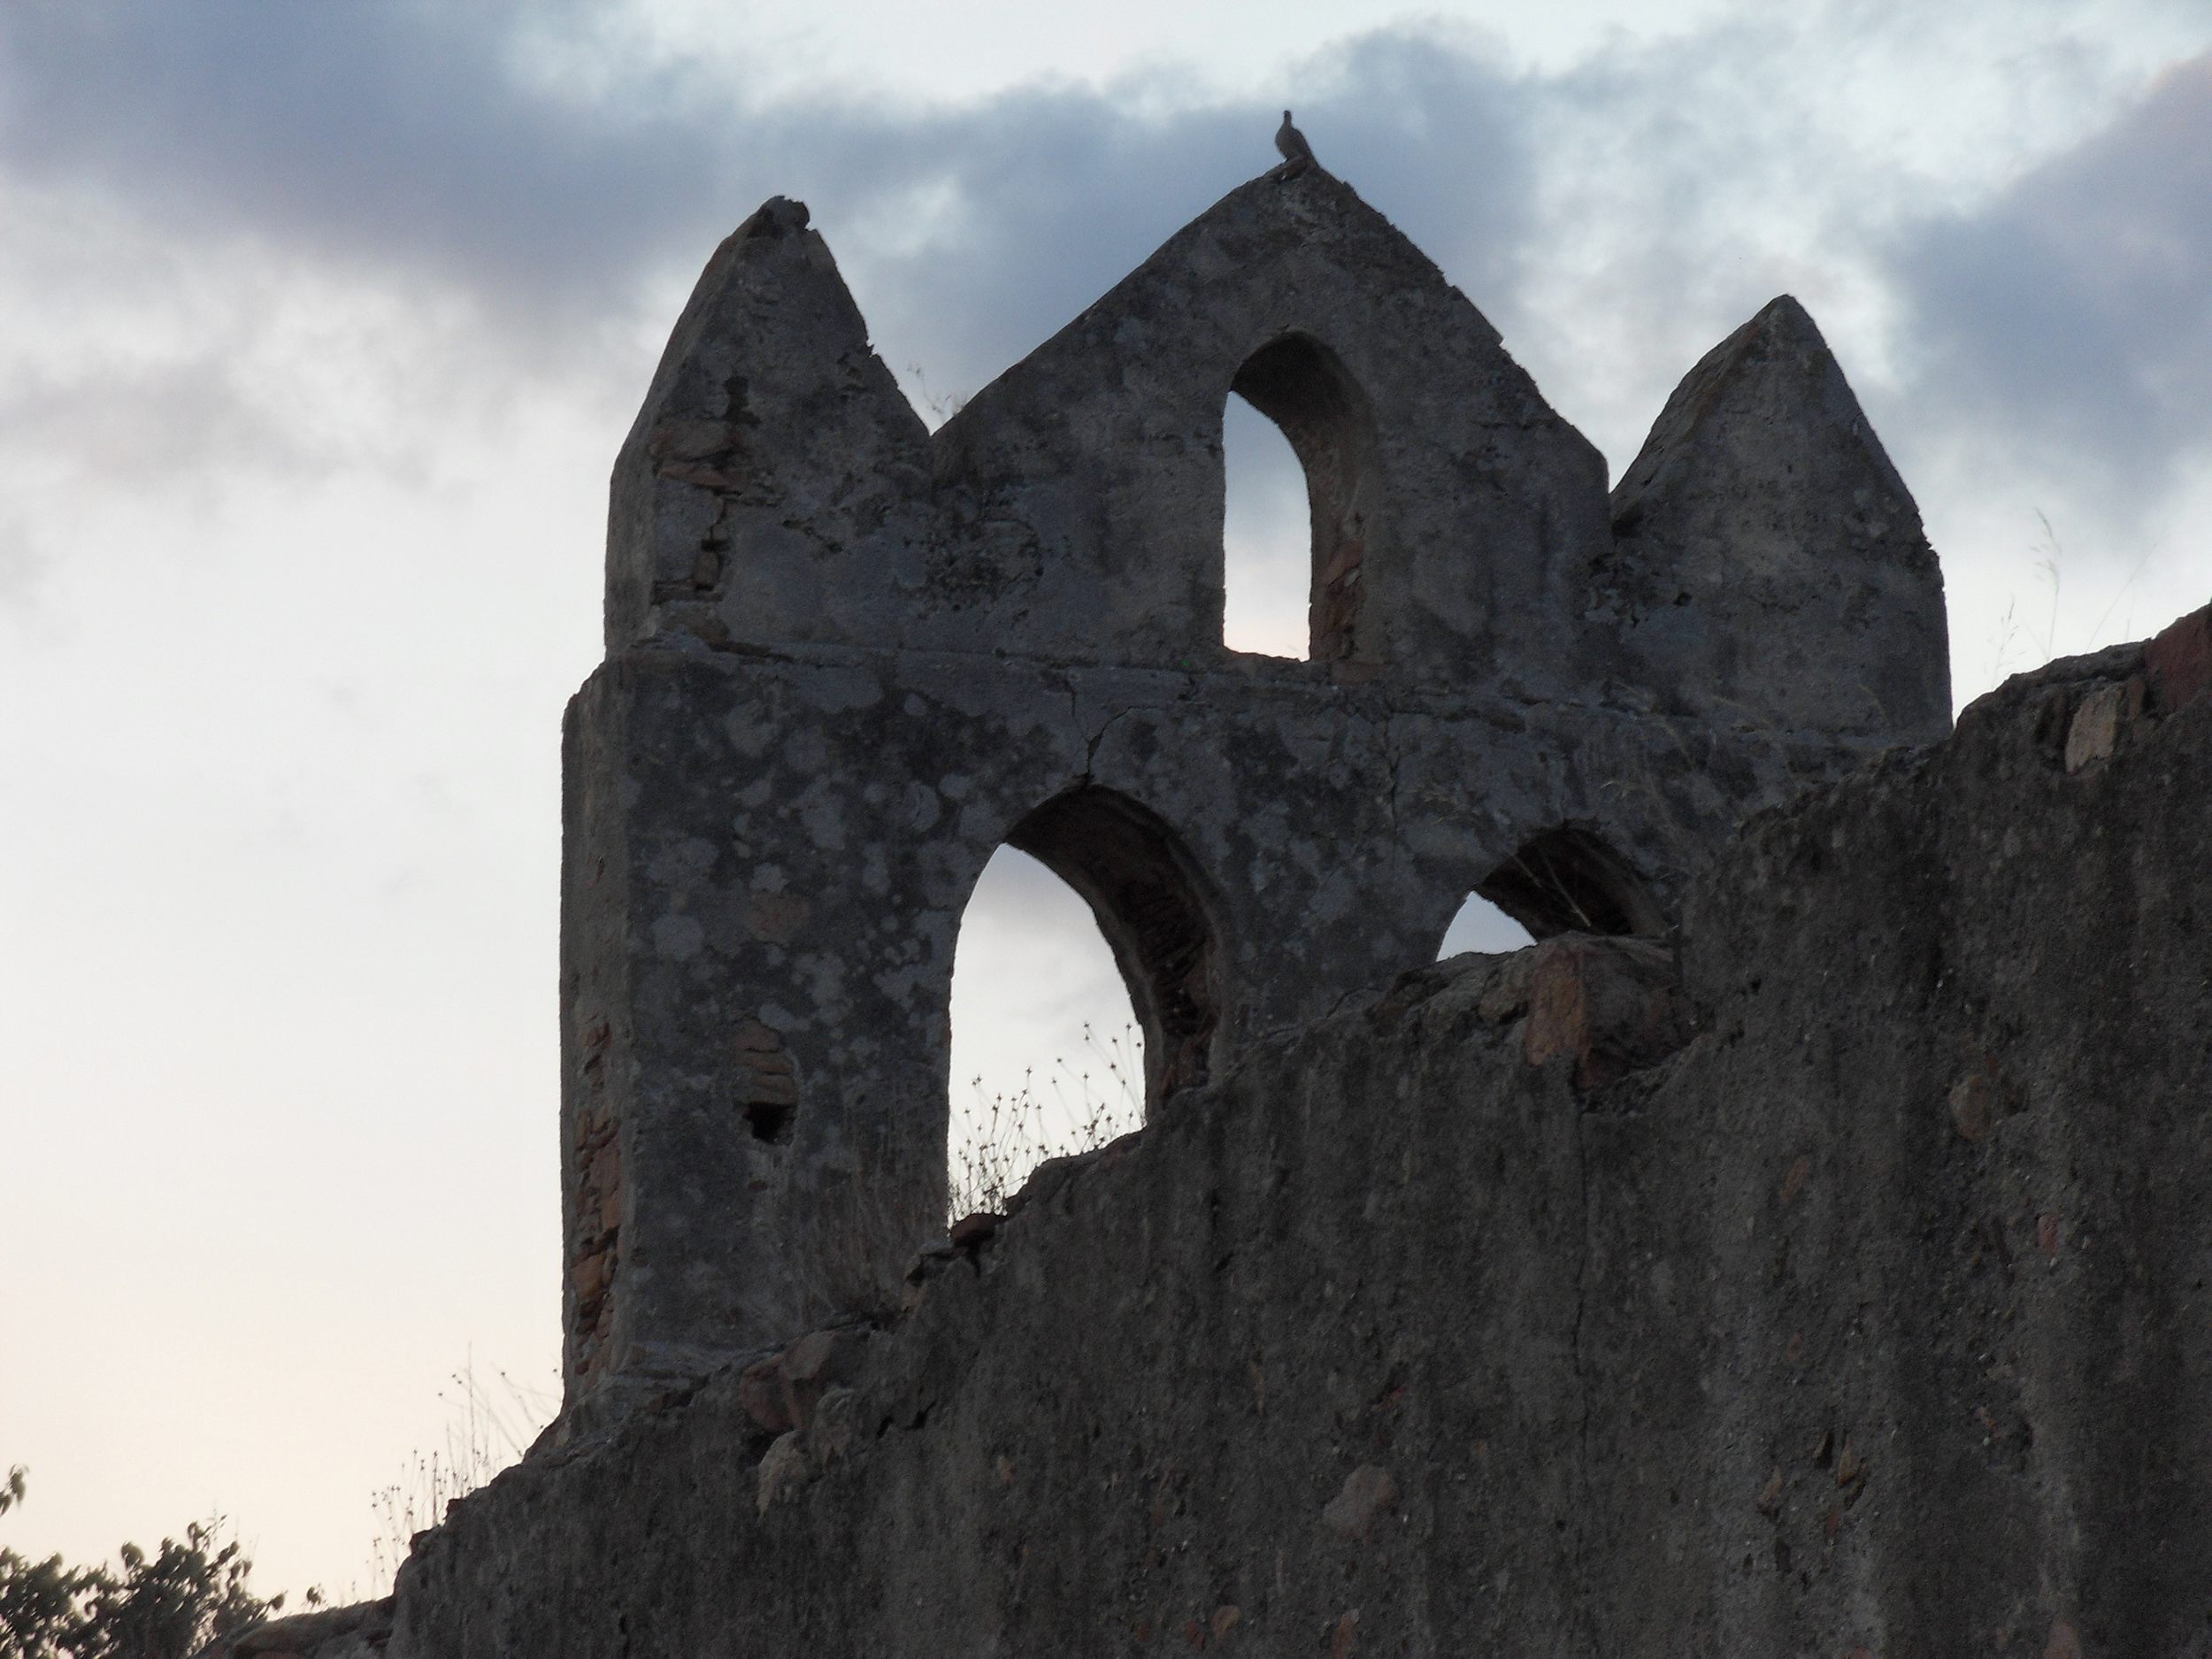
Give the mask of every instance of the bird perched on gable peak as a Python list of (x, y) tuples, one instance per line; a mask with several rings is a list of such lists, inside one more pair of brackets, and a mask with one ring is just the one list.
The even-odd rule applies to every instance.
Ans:
[(1291, 111), (1287, 109), (1283, 111), (1283, 120), (1275, 135), (1275, 146), (1285, 159), (1285, 165), (1277, 170), (1282, 176), (1289, 177), (1317, 164), (1311, 149), (1305, 137), (1293, 124)]

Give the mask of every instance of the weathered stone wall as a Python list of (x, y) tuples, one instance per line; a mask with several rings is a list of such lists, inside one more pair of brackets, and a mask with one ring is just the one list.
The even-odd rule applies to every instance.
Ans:
[[(620, 812), (572, 799), (566, 904), (572, 1328), (584, 1381), (618, 1352), (631, 1372), (682, 1375), (851, 1305), (871, 1279), (892, 1287), (916, 1245), (942, 1225), (950, 978), (960, 915), (982, 867), (1002, 841), (1030, 848), (1092, 899), (1145, 1020), (1155, 1094), (1199, 1080), (1263, 1032), (1310, 1018), (1402, 965), (1430, 960), (1462, 899), (1527, 841), (1564, 820), (1585, 826), (1644, 870), (1688, 868), (1743, 798), (1787, 795), (1793, 756), (1764, 733), (1739, 734), (1723, 749), (1695, 721), (1615, 710), (1298, 683), (1256, 687), (1227, 677), (1078, 669), (916, 654), (791, 652), (772, 662), (635, 652), (603, 670), (579, 700), (569, 733), (571, 790), (622, 800)], [(1150, 879), (1195, 911), (1187, 962), (1150, 926), (1158, 905), (1115, 884)], [(1142, 815), (1135, 848), (1117, 845), (1114, 813)], [(604, 1291), (618, 1251), (626, 1277), (619, 1306)]]
[(1953, 736), (1762, 815), (1686, 892), (1675, 970), (1647, 942), (1575, 939), (1417, 971), (1292, 1033), (1253, 1040), (1229, 1074), (1170, 1097), (1140, 1136), (1039, 1173), (1012, 1218), (923, 1258), (907, 1310), (670, 1387), (611, 1428), (583, 1417), (423, 1538), (402, 1575), (391, 1652), (401, 1656), (1110, 1654), (1206, 1649), (1293, 1654), (2189, 1655), (2212, 1654), (2212, 712), (2204, 613), (2159, 641), (2051, 667), (1975, 704)]

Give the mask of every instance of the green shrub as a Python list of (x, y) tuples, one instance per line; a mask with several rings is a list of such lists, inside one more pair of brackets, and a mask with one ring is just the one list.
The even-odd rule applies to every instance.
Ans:
[[(220, 1517), (187, 1526), (184, 1542), (166, 1539), (152, 1557), (133, 1544), (121, 1547), (119, 1576), (103, 1565), (70, 1568), (58, 1555), (35, 1563), (9, 1549), (0, 1549), (0, 1659), (185, 1659), (210, 1642), (279, 1609), (282, 1595), (263, 1601), (247, 1587), (251, 1567), (235, 1542), (219, 1544)], [(26, 1493), (25, 1470), (18, 1466), (0, 1488), (0, 1514), (21, 1503)]]

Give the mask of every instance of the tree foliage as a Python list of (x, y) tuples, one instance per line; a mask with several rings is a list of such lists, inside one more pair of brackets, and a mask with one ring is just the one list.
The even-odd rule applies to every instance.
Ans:
[[(281, 1607), (282, 1595), (264, 1602), (247, 1586), (251, 1566), (236, 1542), (219, 1542), (220, 1518), (187, 1526), (184, 1542), (166, 1539), (152, 1555), (131, 1544), (121, 1547), (119, 1575), (103, 1565), (68, 1567), (58, 1555), (33, 1562), (9, 1549), (0, 1549), (0, 1659), (187, 1659), (207, 1643), (254, 1622)], [(23, 1502), (26, 1471), (18, 1466), (0, 1487), (0, 1514)]]

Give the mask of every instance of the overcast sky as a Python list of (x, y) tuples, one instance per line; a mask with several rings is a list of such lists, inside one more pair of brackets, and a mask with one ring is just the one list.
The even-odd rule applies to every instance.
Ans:
[[(1028, 4), (123, 5), (0, 0), (0, 1462), (31, 1465), (30, 1502), (0, 1521), (0, 1545), (99, 1556), (223, 1506), (254, 1543), (264, 1588), (367, 1586), (372, 1492), (445, 1435), (440, 1385), (460, 1364), (548, 1379), (557, 1354), (555, 985), (559, 710), (597, 658), (605, 473), (682, 297), (718, 238), (772, 193), (808, 201), (890, 363), (927, 417), (1017, 360), (1225, 191), (1274, 162), (1268, 138), (1287, 103), (1322, 157), (1434, 256), (1618, 472), (1687, 366), (1779, 291), (1817, 317), (1923, 509), (1946, 569), (1960, 701), (2044, 658), (2149, 632), (2212, 591), (2212, 9), (2190, 4)], [(956, 1064), (1002, 1088), (1127, 1010), (1079, 908), (1012, 863), (995, 868), (963, 935)], [(1231, 433), (1256, 491), (1231, 525), (1232, 602), (1256, 641), (1296, 624), (1263, 580), (1286, 539), (1263, 423)]]

